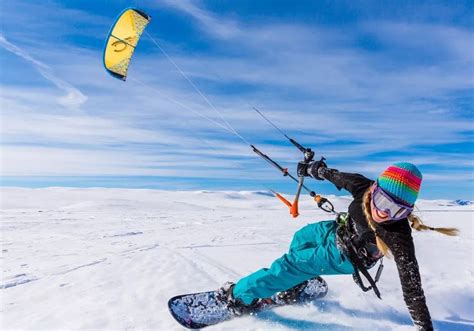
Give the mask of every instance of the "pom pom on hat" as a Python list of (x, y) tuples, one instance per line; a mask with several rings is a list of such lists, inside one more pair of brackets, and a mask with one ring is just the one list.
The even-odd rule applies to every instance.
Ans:
[(393, 197), (410, 206), (413, 206), (419, 193), (422, 180), (422, 175), (418, 168), (414, 164), (406, 162), (399, 162), (401, 163), (396, 163), (390, 166), (378, 177), (377, 181), (380, 188)]

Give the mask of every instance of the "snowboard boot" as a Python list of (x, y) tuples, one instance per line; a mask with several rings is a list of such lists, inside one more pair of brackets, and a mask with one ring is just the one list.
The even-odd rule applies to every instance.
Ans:
[(256, 299), (249, 305), (244, 304), (241, 300), (234, 298), (233, 294), (233, 290), (236, 284), (232, 282), (226, 282), (217, 290), (217, 294), (216, 299), (221, 302), (225, 304), (227, 307), (234, 315), (239, 316), (245, 314), (250, 314), (258, 310), (260, 306), (259, 302), (262, 300)]
[(275, 299), (275, 301), (279, 304), (292, 304), (296, 303), (299, 296), (306, 286), (307, 281), (304, 282), (299, 284), (285, 291), (283, 291), (279, 292), (274, 295)]
[(294, 304), (300, 301), (304, 301), (318, 298), (324, 296), (327, 292), (327, 283), (319, 276), (303, 282), (285, 291), (279, 292), (272, 297), (276, 303), (281, 304)]

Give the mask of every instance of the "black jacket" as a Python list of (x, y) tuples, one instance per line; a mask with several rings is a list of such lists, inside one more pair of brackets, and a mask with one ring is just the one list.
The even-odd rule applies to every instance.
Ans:
[[(386, 244), (392, 252), (397, 266), (404, 298), (405, 301), (415, 326), (420, 330), (433, 330), (430, 314), (427, 306), (421, 282), (418, 264), (415, 255), (415, 249), (408, 220), (406, 218), (395, 222), (381, 223), (376, 223), (375, 227), (376, 233)], [(348, 191), (353, 195), (354, 199), (350, 205), (348, 211), (350, 216), (349, 225), (361, 240), (368, 241), (375, 244), (376, 237), (374, 232), (370, 227), (364, 214), (362, 205), (363, 195), (373, 182), (373, 181), (359, 174), (344, 173), (333, 169), (326, 169), (323, 172), (323, 177), (333, 183), (340, 190), (343, 188)]]

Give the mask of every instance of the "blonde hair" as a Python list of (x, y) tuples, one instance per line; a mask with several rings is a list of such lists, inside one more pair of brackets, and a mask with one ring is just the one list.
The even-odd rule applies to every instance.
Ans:
[[(370, 227), (374, 232), (376, 236), (376, 242), (378, 249), (382, 252), (384, 256), (390, 257), (391, 255), (390, 250), (383, 240), (378, 236), (375, 227), (375, 222), (372, 217), (371, 210), (371, 192), (370, 186), (364, 194), (362, 205), (364, 213)], [(430, 227), (424, 224), (423, 223), (420, 218), (412, 213), (410, 213), (407, 217), (410, 223), (411, 227), (417, 231), (422, 231), (429, 230), (434, 231), (450, 236), (455, 236), (459, 234), (459, 230), (455, 228), (438, 228)]]

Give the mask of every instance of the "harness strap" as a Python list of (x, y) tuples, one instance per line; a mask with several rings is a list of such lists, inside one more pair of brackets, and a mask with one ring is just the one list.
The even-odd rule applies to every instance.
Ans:
[[(381, 295), (376, 283), (381, 274), (381, 270), (383, 269), (383, 264), (381, 263), (377, 272), (377, 276), (375, 282), (365, 267), (360, 259), (355, 252), (354, 248), (352, 245), (349, 250), (349, 257), (354, 267), (354, 271), (353, 278), (356, 284), (365, 292), (366, 292), (372, 289), (378, 298), (381, 299)], [(365, 278), (366, 278), (370, 285), (367, 288), (364, 284), (360, 275), (361, 272)]]
[[(354, 272), (353, 277), (355, 283), (365, 292), (366, 292), (372, 289), (378, 298), (381, 299), (381, 295), (379, 290), (376, 284), (380, 278), (383, 268), (383, 264), (381, 259), (379, 267), (377, 271), (375, 281), (371, 276), (361, 259), (358, 255), (356, 248), (351, 240), (351, 235), (348, 230), (349, 213), (340, 213), (337, 218), (336, 221), (339, 227), (337, 233), (338, 237), (339, 235), (345, 247), (344, 247), (354, 268)], [(360, 272), (366, 278), (370, 285), (367, 288), (364, 284), (360, 275)]]

